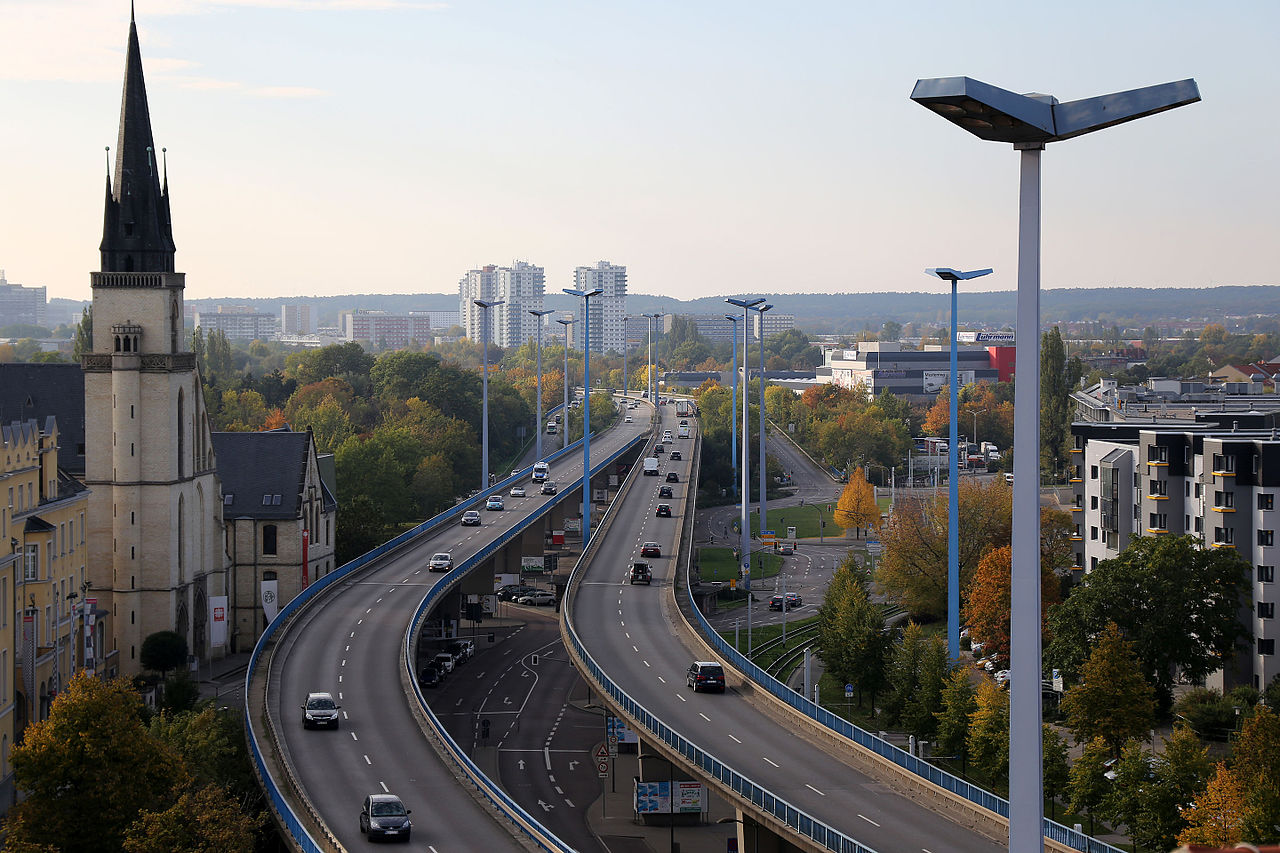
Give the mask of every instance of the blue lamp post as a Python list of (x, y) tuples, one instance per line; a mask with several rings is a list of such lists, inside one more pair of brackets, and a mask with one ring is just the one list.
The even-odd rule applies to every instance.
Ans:
[(656, 393), (656, 382), (655, 375), (656, 367), (653, 354), (653, 325), (655, 321), (666, 315), (660, 312), (642, 314), (649, 322), (648, 349), (647, 386), (649, 401), (656, 408), (657, 404)]
[(951, 283), (951, 313), (949, 450), (948, 564), (948, 655), (953, 660), (959, 659), (959, 602), (958, 475), (958, 372), (957, 281), (972, 279), (992, 273), (992, 269), (987, 269), (963, 272), (947, 268), (931, 268), (925, 272)]
[(1041, 712), (1041, 645), (1038, 477), (1039, 445), (1039, 321), (1041, 198), (1040, 155), (1046, 145), (1200, 101), (1197, 83), (1190, 79), (1064, 103), (1049, 95), (1015, 93), (966, 77), (918, 79), (910, 98), (983, 140), (1013, 144), (1021, 158), (1017, 303), (1017, 328), (1015, 405), (1011, 609), (1010, 797), (1009, 850), (1021, 852), (1043, 850), (1043, 798)]
[(563, 292), (583, 298), (584, 340), (584, 389), (583, 412), (584, 425), (583, 448), (583, 516), (582, 541), (584, 549), (590, 538), (590, 485), (590, 406), (591, 396), (590, 373), (590, 298), (601, 294), (603, 289), (583, 290), (565, 288)]
[(482, 469), (481, 474), (482, 480), (481, 491), (487, 490), (489, 486), (489, 428), (488, 405), (488, 378), (489, 374), (488, 345), (490, 334), (490, 325), (489, 308), (504, 304), (504, 300), (490, 300), (474, 299), (474, 304), (482, 309), (483, 317), (484, 335), (482, 382), (483, 389), (482, 398)]

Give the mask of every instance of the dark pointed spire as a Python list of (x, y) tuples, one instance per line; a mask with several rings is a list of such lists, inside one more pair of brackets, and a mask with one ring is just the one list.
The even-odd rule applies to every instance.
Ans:
[(154, 157), (154, 147), (137, 30), (131, 2), (131, 16), (114, 176), (109, 189), (101, 250), (102, 271), (173, 272), (175, 247), (173, 242), (166, 185), (163, 189)]

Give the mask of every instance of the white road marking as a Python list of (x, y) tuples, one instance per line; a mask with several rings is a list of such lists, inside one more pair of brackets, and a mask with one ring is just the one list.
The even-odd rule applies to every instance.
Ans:
[(372, 763), (366, 753), (363, 757), (367, 764), (371, 767)]
[(347, 665), (346, 664), (346, 659), (343, 659), (340, 665), (343, 666)]
[(768, 757), (762, 756), (763, 760), (776, 768), (781, 766), (774, 762), (770, 759)]
[(825, 797), (825, 793), (814, 787), (806, 783), (806, 787), (810, 788), (812, 790), (820, 795)]
[(351, 735), (353, 739), (353, 741), (358, 741), (358, 738), (355, 732), (350, 732)]
[(700, 712), (699, 715), (701, 717), (707, 722), (711, 722), (710, 718), (708, 717), (704, 714)]
[(664, 678), (662, 676), (658, 676), (658, 680), (662, 683), (665, 684), (666, 682)]
[(677, 697), (683, 702), (687, 702), (687, 700), (682, 694), (676, 693)]
[(571, 808), (575, 808), (574, 804), (569, 800), (565, 798), (565, 802), (567, 806)]
[(860, 818), (876, 827), (880, 827), (882, 825), (862, 814), (857, 814)]

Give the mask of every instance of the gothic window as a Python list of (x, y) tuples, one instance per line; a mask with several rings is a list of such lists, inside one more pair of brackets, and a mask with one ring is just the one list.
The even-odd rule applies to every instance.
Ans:
[(178, 478), (182, 479), (185, 475), (185, 400), (184, 389), (180, 388), (178, 394), (177, 421), (177, 470)]

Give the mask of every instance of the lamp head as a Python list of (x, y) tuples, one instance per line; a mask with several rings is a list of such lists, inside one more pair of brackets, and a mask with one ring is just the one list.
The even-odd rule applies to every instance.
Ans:
[(528, 313), (536, 317), (540, 318), (549, 314), (555, 313), (554, 310), (549, 309), (545, 310), (540, 310), (530, 309)]
[(505, 300), (493, 300), (473, 299), (474, 304), (481, 308), (486, 309), (499, 305), (505, 304)]
[(947, 281), (955, 281), (968, 280), (993, 273), (993, 269), (987, 269), (968, 271), (961, 271), (948, 268), (931, 268), (924, 271), (928, 274)]
[(588, 291), (569, 288), (564, 288), (563, 291), (567, 294), (585, 298), (588, 298), (602, 294), (603, 290), (598, 288)]
[(726, 298), (726, 302), (728, 303), (744, 309), (749, 309), (754, 308), (758, 305), (765, 302), (764, 298), (751, 299), (751, 300), (731, 298)]
[(741, 317), (736, 315), (726, 314), (723, 316), (728, 320), (736, 324), (741, 321)]

